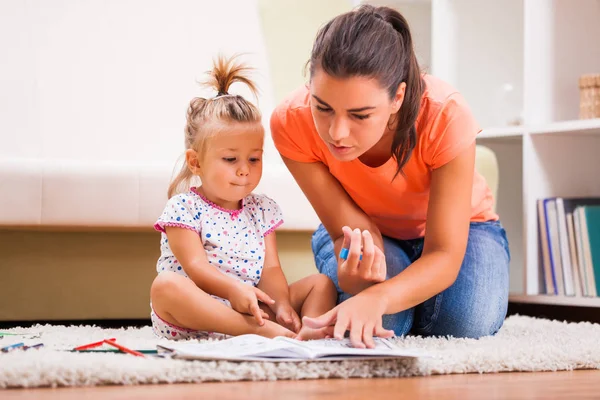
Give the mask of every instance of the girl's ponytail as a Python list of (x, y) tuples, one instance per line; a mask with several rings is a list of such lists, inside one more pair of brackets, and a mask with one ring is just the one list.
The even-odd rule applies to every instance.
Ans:
[[(261, 123), (262, 116), (259, 109), (240, 95), (229, 94), (229, 89), (233, 83), (238, 82), (247, 85), (252, 93), (257, 97), (257, 87), (249, 77), (251, 68), (240, 62), (236, 61), (237, 55), (229, 58), (220, 55), (213, 63), (213, 69), (207, 72), (208, 78), (201, 84), (216, 91), (216, 96), (208, 99), (197, 97), (191, 100), (187, 110), (186, 125), (184, 130), (185, 136), (185, 149), (192, 149), (197, 150), (199, 161), (201, 161), (210, 138), (226, 129), (228, 125), (235, 122), (240, 123)], [(185, 162), (180, 171), (169, 185), (168, 192), (169, 198), (178, 193), (188, 190), (194, 175)]]

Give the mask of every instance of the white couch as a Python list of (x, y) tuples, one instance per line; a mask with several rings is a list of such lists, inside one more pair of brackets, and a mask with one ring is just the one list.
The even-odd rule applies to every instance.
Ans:
[[(196, 83), (211, 66), (212, 57), (220, 51), (229, 54), (244, 52), (249, 63), (257, 68), (256, 79), (261, 91), (259, 106), (263, 112), (267, 139), (264, 176), (258, 190), (275, 198), (283, 209), (286, 221), (281, 230), (311, 231), (319, 224), (316, 215), (280, 159), (270, 140), (268, 121), (275, 102), (273, 76), (278, 76), (277, 87), (283, 87), (302, 70), (287, 72), (289, 58), (303, 59), (304, 50), (289, 49), (290, 42), (309, 46), (314, 33), (305, 32), (278, 36), (283, 24), (274, 12), (285, 7), (276, 2), (253, 0), (181, 0), (175, 3), (134, 1), (118, 2), (68, 0), (61, 2), (7, 0), (0, 3), (0, 126), (0, 227), (100, 229), (150, 229), (166, 203), (166, 190), (177, 160), (183, 151), (183, 129), (187, 105), (193, 96), (214, 94), (202, 90)], [(495, 190), (497, 184), (497, 171), (493, 154), (488, 149), (478, 149), (478, 166)], [(332, 2), (315, 19), (325, 20), (346, 6)], [(315, 23), (299, 17), (295, 29)], [(272, 54), (268, 55), (264, 30), (268, 31)], [(269, 58), (278, 68), (276, 74), (269, 69)], [(249, 95), (245, 87), (234, 87), (239, 93)], [(260, 11), (269, 16), (261, 21)]]
[[(257, 68), (256, 79), (261, 90), (259, 105), (264, 114), (267, 142), (263, 180), (258, 190), (275, 198), (284, 210), (286, 222), (282, 230), (313, 230), (318, 224), (316, 215), (274, 151), (268, 130), (268, 120), (275, 103), (257, 1), (242, 0), (212, 1), (185, 0), (174, 3), (133, 1), (117, 2), (71, 0), (60, 2), (10, 0), (0, 3), (0, 132), (0, 227), (36, 227), (90, 229), (150, 229), (166, 203), (166, 190), (177, 160), (183, 150), (183, 131), (186, 107), (193, 96), (214, 95), (200, 88), (197, 82), (211, 66), (212, 57), (221, 51), (228, 55), (237, 52), (250, 53), (244, 58)], [(248, 95), (246, 88), (233, 86), (238, 93)]]

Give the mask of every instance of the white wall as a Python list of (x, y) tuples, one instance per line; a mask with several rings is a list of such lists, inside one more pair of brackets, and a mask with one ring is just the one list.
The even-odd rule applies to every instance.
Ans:
[[(474, 1), (468, 0), (434, 0), (432, 26), (433, 31), (432, 56), (432, 73), (454, 85), (465, 97), (479, 123), (485, 128), (508, 125), (522, 116), (523, 100), (523, 0), (505, 0), (501, 1), (489, 0)], [(513, 89), (508, 91), (505, 87)]]
[(366, 0), (361, 3), (367, 3), (376, 6), (387, 6), (395, 9), (401, 13), (408, 21), (411, 32), (415, 50), (421, 68), (427, 72), (430, 72), (431, 62), (431, 32), (432, 28), (431, 21), (431, 12), (432, 14), (431, 2), (427, 1), (401, 0)]
[(115, 161), (128, 161), (172, 164), (183, 149), (183, 129), (187, 105), (193, 96), (213, 94), (201, 91), (196, 82), (211, 65), (211, 58), (220, 51), (230, 54), (237, 51), (251, 53), (246, 59), (259, 70), (256, 79), (262, 92), (259, 102), (267, 121), (273, 104), (265, 46), (260, 28), (257, 2), (250, 0), (107, 1), (97, 0), (28, 1), (8, 0), (0, 3), (0, 149), (0, 157), (21, 157)]
[(310, 76), (304, 74), (304, 66), (309, 59), (314, 40), (320, 27), (337, 15), (349, 11), (352, 7), (350, 0), (301, 0), (258, 0), (259, 9), (264, 37), (267, 44), (269, 63), (274, 94), (277, 102), (299, 86), (307, 82)]
[(527, 124), (545, 124), (550, 122), (579, 119), (579, 95), (578, 78), (584, 74), (600, 72), (600, 47), (597, 42), (600, 32), (598, 21), (600, 13), (600, 0), (582, 0), (575, 2), (568, 0), (526, 0), (525, 17), (527, 29), (525, 33), (526, 57), (525, 70), (526, 82), (525, 103)]

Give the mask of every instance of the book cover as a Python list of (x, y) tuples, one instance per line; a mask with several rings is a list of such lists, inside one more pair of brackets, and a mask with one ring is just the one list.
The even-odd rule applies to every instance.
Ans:
[(585, 222), (587, 229), (587, 233), (589, 244), (589, 254), (588, 256), (591, 260), (592, 272), (594, 277), (596, 296), (600, 293), (600, 206), (584, 206)]
[(544, 279), (545, 287), (544, 294), (556, 295), (558, 294), (556, 286), (556, 278), (552, 271), (551, 259), (548, 239), (544, 200), (541, 199), (537, 201), (538, 219), (538, 229), (541, 260), (541, 267)]
[(546, 222), (548, 243), (550, 258), (551, 268), (556, 284), (555, 288), (558, 295), (565, 295), (566, 291), (566, 285), (564, 277), (561, 259), (559, 240), (558, 225), (556, 205), (556, 198), (544, 199), (544, 205)]

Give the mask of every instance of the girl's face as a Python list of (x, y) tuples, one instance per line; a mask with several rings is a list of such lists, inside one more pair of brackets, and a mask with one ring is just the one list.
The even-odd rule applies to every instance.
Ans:
[(209, 200), (226, 209), (239, 209), (239, 202), (256, 188), (260, 181), (262, 174), (262, 162), (264, 135), (264, 131), (260, 123), (252, 124), (234, 123), (225, 130), (208, 139), (202, 158), (198, 161), (197, 153), (193, 150), (188, 150), (185, 156), (192, 168), (197, 164), (195, 173), (200, 176), (202, 183), (202, 192)]
[(382, 138), (387, 129), (389, 118), (397, 113), (402, 103), (405, 85), (401, 84), (394, 99), (390, 100), (387, 89), (381, 87), (375, 79), (358, 76), (346, 78), (334, 78), (317, 67), (310, 81), (311, 108), (314, 122), (319, 135), (335, 158), (341, 161), (350, 161), (362, 155), (375, 146)]

